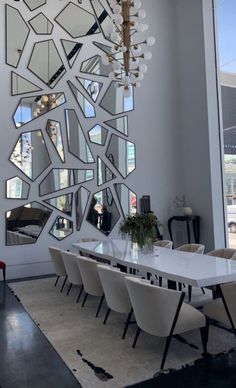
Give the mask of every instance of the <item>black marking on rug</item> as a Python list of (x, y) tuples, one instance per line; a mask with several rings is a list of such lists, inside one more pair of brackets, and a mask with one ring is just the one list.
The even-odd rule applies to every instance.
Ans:
[(180, 342), (189, 346), (190, 347), (198, 350), (200, 348), (194, 344), (191, 343), (186, 340), (186, 339), (179, 335), (174, 335), (174, 338)]
[(82, 357), (83, 355), (79, 349), (76, 350), (76, 351), (78, 355)]
[(72, 370), (75, 372), (77, 372), (77, 370), (75, 369)]
[(82, 357), (82, 361), (86, 363), (94, 372), (95, 376), (99, 378), (102, 381), (107, 381), (114, 378), (114, 377), (104, 370), (103, 368), (99, 367), (96, 366), (87, 360), (83, 358)]

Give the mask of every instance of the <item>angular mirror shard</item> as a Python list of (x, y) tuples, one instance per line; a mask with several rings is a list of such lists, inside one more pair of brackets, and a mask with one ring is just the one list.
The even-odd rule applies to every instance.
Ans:
[(55, 86), (64, 75), (66, 72), (66, 70), (55, 44), (51, 38), (50, 40), (43, 41), (35, 43), (33, 49), (30, 60), (28, 65), (28, 69), (40, 79), (48, 86), (53, 89)]
[(18, 65), (25, 46), (26, 41), (30, 30), (23, 18), (18, 10), (6, 4), (6, 62), (7, 64), (16, 68)]
[(95, 227), (106, 235), (109, 235), (112, 230), (119, 219), (120, 215), (114, 199), (110, 187), (100, 191), (94, 194), (90, 202), (89, 208), (86, 220), (90, 223)]
[[(112, 55), (114, 59), (118, 60), (116, 61), (123, 60), (123, 53), (119, 52), (114, 54), (112, 50), (112, 47), (99, 42), (94, 41), (93, 44), (97, 47), (104, 52), (109, 55)], [(122, 75), (126, 75), (123, 73), (122, 71)]]
[(39, 186), (40, 197), (41, 196), (53, 193), (57, 191), (83, 183), (94, 179), (94, 171), (85, 169), (63, 169), (53, 168), (49, 173), (44, 179)]
[(80, 70), (81, 73), (91, 74), (95, 75), (108, 77), (111, 72), (113, 71), (113, 67), (110, 63), (109, 65), (104, 65), (102, 62), (101, 57), (100, 55), (96, 55), (82, 62)]
[(90, 192), (82, 186), (81, 186), (75, 195), (76, 213), (76, 220), (77, 230), (80, 230), (81, 226), (84, 216), (88, 201), (89, 200)]
[(38, 239), (50, 216), (52, 212), (52, 210), (36, 201), (10, 210), (6, 212), (6, 245), (10, 246), (12, 245), (31, 244), (35, 243)]
[(27, 176), (27, 177), (33, 181), (41, 175), (44, 170), (51, 164), (51, 160), (47, 149), (43, 135), (41, 130), (37, 130), (23, 133), (19, 136), (18, 140), (10, 157), (10, 161)]
[(122, 183), (121, 185), (120, 183), (114, 185), (119, 201), (122, 211), (124, 217), (136, 214), (137, 210), (137, 195), (129, 189), (126, 185)]
[(98, 21), (99, 24), (103, 34), (106, 39), (110, 40), (110, 36), (107, 31), (108, 31), (108, 27), (112, 24), (112, 19), (108, 13), (106, 7), (107, 3), (104, 2), (106, 1), (100, 0), (91, 0), (91, 4)]
[(47, 0), (23, 0), (24, 2), (28, 7), (31, 11), (32, 11), (44, 5), (45, 3), (46, 5)]
[(77, 38), (94, 34), (99, 33), (100, 29), (98, 24), (93, 14), (90, 13), (84, 9), (78, 6), (71, 2), (69, 2), (63, 10), (59, 14), (54, 20), (73, 38)]
[(97, 185), (99, 186), (108, 182), (116, 178), (116, 177), (113, 173), (99, 156), (97, 159)]
[(83, 45), (84, 44), (68, 40), (62, 39), (61, 38), (62, 45), (70, 68), (72, 68), (82, 47)]
[(17, 176), (7, 180), (6, 183), (6, 198), (11, 199), (19, 199), (24, 200), (22, 199), (27, 199), (29, 194), (30, 186), (29, 184), (19, 177)]
[(85, 118), (91, 118), (96, 116), (95, 108), (93, 106), (83, 95), (73, 84), (71, 81), (67, 81), (70, 88), (81, 110)]
[(118, 118), (109, 120), (104, 122), (107, 125), (125, 135), (128, 136), (128, 116), (123, 116)]
[(74, 194), (71, 193), (67, 194), (59, 196), (44, 200), (44, 202), (45, 202), (53, 207), (70, 216), (72, 215), (72, 207), (73, 195)]
[(67, 133), (68, 144), (69, 152), (79, 159), (84, 163), (94, 163), (94, 159), (83, 131), (77, 115), (74, 109), (66, 109), (65, 114)]
[(58, 216), (49, 233), (58, 240), (60, 241), (64, 239), (73, 233), (73, 222), (70, 220), (60, 216)]
[(107, 138), (108, 130), (102, 126), (98, 124), (97, 124), (88, 132), (89, 138), (91, 143), (94, 143), (100, 145), (105, 145), (106, 140)]
[(124, 179), (136, 168), (136, 155), (135, 144), (122, 138), (118, 136), (113, 134), (111, 137), (106, 153), (107, 157), (117, 170), (121, 174)]
[(65, 161), (64, 150), (62, 138), (61, 127), (60, 122), (52, 120), (48, 120), (47, 123), (46, 128), (46, 132), (47, 132), (50, 139), (62, 162), (64, 163)]
[(54, 26), (53, 25), (50, 21), (43, 13), (40, 13), (37, 15), (29, 21), (29, 23), (34, 30), (36, 34), (45, 35), (50, 35), (52, 32)]
[(115, 87), (116, 82), (112, 81), (105, 94), (100, 104), (101, 107), (108, 112), (113, 115), (115, 115), (126, 112), (131, 111), (134, 109), (134, 97), (133, 88), (134, 87), (130, 86), (131, 90), (131, 94), (128, 98), (124, 94), (124, 88), (122, 87)]
[(97, 81), (90, 80), (79, 77), (76, 77), (76, 78), (80, 83), (88, 94), (93, 100), (95, 102), (96, 102), (98, 97), (99, 97), (100, 92), (103, 85), (103, 84)]
[(11, 94), (12, 96), (22, 94), (34, 92), (42, 90), (42, 89), (33, 83), (16, 73), (12, 71), (11, 74)]
[(56, 93), (58, 94), (53, 94), (34, 96), (29, 97), (21, 99), (19, 104), (16, 109), (15, 114), (14, 112), (13, 118), (16, 128), (18, 128), (42, 115), (47, 113), (52, 110), (60, 106), (66, 102), (64, 93)]

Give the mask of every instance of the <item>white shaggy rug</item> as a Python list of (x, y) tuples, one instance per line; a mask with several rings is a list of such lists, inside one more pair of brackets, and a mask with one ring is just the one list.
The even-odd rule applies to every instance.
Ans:
[[(42, 331), (84, 388), (121, 388), (153, 377), (158, 372), (163, 351), (164, 340), (142, 332), (135, 349), (131, 347), (137, 327), (135, 323), (130, 325), (125, 340), (121, 339), (126, 317), (112, 311), (106, 325), (102, 324), (106, 308), (105, 302), (98, 319), (95, 315), (99, 299), (89, 296), (84, 308), (80, 308), (82, 303), (76, 304), (78, 289), (73, 286), (70, 294), (66, 297), (66, 289), (61, 294), (59, 291), (61, 284), (54, 288), (54, 278), (42, 279), (9, 284), (11, 288), (33, 320), (37, 323)], [(202, 348), (199, 331), (194, 331), (185, 334), (177, 340), (173, 338), (168, 354), (165, 368), (178, 369), (185, 365), (189, 364), (202, 357)], [(230, 333), (212, 326), (210, 332), (208, 348), (209, 353), (216, 354), (232, 349), (236, 344), (234, 336)], [(202, 296), (201, 290), (193, 289), (193, 300), (195, 304), (201, 299), (202, 302), (209, 300), (209, 295)]]

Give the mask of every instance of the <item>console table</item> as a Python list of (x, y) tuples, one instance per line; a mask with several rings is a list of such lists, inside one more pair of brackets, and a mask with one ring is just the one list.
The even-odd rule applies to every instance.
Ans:
[(186, 223), (187, 233), (188, 238), (188, 242), (190, 245), (191, 241), (190, 228), (190, 224), (192, 224), (193, 228), (194, 241), (198, 244), (200, 240), (200, 216), (192, 215), (190, 216), (185, 215), (181, 216), (175, 216), (171, 217), (168, 221), (168, 229), (170, 237), (170, 238), (173, 242), (172, 225), (173, 221), (177, 221), (184, 222)]

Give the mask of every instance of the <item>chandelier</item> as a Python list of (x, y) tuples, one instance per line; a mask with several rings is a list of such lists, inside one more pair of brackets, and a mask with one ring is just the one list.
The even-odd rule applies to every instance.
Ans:
[(141, 41), (136, 37), (148, 30), (148, 25), (141, 22), (141, 20), (145, 18), (146, 13), (141, 7), (141, 0), (107, 0), (113, 12), (112, 22), (108, 25), (106, 32), (114, 44), (109, 55), (108, 53), (102, 56), (102, 61), (104, 65), (113, 64), (113, 70), (109, 75), (112, 79), (116, 81), (115, 88), (124, 87), (124, 95), (128, 97), (131, 95), (131, 86), (140, 87), (140, 82), (143, 78), (147, 70), (147, 66), (143, 61), (152, 59), (152, 53), (149, 51), (145, 51), (145, 46), (153, 46), (155, 43), (155, 38), (151, 36)]
[(52, 109), (56, 108), (59, 104), (59, 99), (61, 95), (62, 94), (52, 94), (50, 95), (44, 95), (36, 99), (36, 102), (38, 106), (34, 111), (33, 115), (35, 116), (33, 117), (37, 117), (43, 114), (44, 113), (46, 113)]

